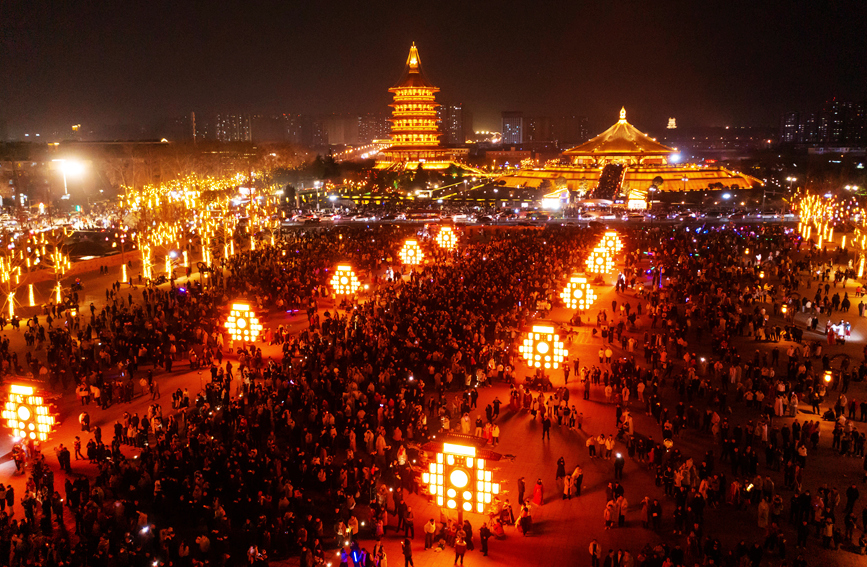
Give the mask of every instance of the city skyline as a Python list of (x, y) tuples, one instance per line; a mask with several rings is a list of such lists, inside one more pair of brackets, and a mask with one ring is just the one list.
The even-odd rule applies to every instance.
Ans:
[[(312, 114), (384, 112), (404, 53), (413, 40), (424, 51), (428, 75), (442, 89), (443, 99), (460, 103), (473, 113), (477, 129), (496, 130), (502, 111), (519, 110), (529, 115), (587, 115), (594, 130), (605, 124), (612, 109), (626, 106), (640, 127), (660, 133), (671, 116), (681, 125), (773, 125), (790, 109), (816, 107), (829, 98), (863, 101), (867, 78), (857, 70), (867, 40), (858, 30), (867, 10), (862, 6), (809, 6), (783, 13), (771, 6), (744, 4), (722, 11), (681, 2), (665, 10), (634, 2), (595, 6), (570, 4), (526, 12), (520, 4), (472, 5), (442, 3), (401, 8), (335, 3), (327, 7), (266, 4), (251, 8), (216, 2), (206, 13), (189, 6), (156, 2), (141, 6), (12, 6), (0, 26), (0, 62), (8, 77), (0, 87), (0, 117), (11, 128), (51, 129), (80, 124), (148, 123), (190, 113), (293, 113)], [(764, 25), (772, 17), (778, 25)]]

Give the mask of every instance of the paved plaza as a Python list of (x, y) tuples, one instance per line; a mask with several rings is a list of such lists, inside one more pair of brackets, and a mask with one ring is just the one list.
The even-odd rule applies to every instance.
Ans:
[[(538, 478), (544, 485), (544, 505), (532, 505), (533, 530), (526, 538), (513, 526), (507, 527), (504, 539), (491, 538), (488, 558), (479, 552), (478, 529), (487, 518), (477, 514), (466, 514), (474, 529), (475, 550), (466, 553), (466, 565), (591, 565), (587, 546), (595, 538), (604, 551), (623, 549), (637, 556), (647, 544), (686, 547), (686, 537), (673, 534), (673, 502), (655, 482), (655, 472), (627, 457), (622, 483), (629, 503), (625, 526), (606, 531), (603, 520), (607, 484), (614, 480), (613, 460), (589, 459), (585, 445), (588, 435), (616, 434), (615, 406), (606, 402), (601, 386), (592, 387), (590, 400), (582, 400), (583, 388), (571, 374), (568, 385), (570, 400), (585, 417), (580, 431), (554, 425), (550, 440), (542, 440), (542, 424), (525, 410), (514, 412), (508, 407), (509, 387), (501, 382), (480, 390), (477, 413), (484, 416), (484, 407), (496, 397), (504, 402), (497, 422), (502, 432), (496, 451), (508, 457), (497, 462), (493, 472), (517, 512), (517, 478), (526, 479), (528, 499)], [(830, 447), (832, 423), (822, 421), (820, 449), (809, 453), (802, 486), (813, 491), (824, 483), (842, 492), (854, 482), (863, 493), (854, 512), (859, 516), (867, 500), (867, 485), (862, 483), (862, 459), (837, 455)], [(764, 532), (758, 528), (756, 507), (747, 505), (740, 511), (725, 503), (720, 508), (706, 510), (704, 537), (721, 539), (725, 550), (734, 549), (738, 542), (764, 542)], [(591, 332), (599, 309), (611, 310), (611, 301), (643, 303), (634, 293), (616, 294), (610, 284), (600, 290), (600, 297), (569, 345), (570, 363), (578, 358), (582, 366), (600, 366), (597, 353), (603, 340)], [(89, 435), (80, 431), (77, 417), (81, 409), (71, 389), (65, 393), (59, 405), (63, 422), (55, 435), (42, 449), (55, 474), (55, 486), (62, 486), (66, 476), (59, 468), (53, 450), (61, 443), (71, 448), (76, 434), (86, 443)], [(407, 500), (415, 514), (414, 564), (421, 566), (453, 565), (455, 555), (449, 546), (443, 552), (423, 551), (424, 535), (421, 525), (430, 518), (440, 519), (440, 510), (422, 496), (408, 493)], [(848, 548), (832, 551), (821, 549), (821, 540), (811, 534), (807, 550), (795, 549), (795, 534), (784, 513), (783, 525), (787, 541), (786, 555), (790, 560), (801, 554), (813, 565), (863, 565), (863, 558)], [(187, 387), (194, 398), (208, 377), (207, 371), (191, 371), (183, 359), (170, 375), (158, 374), (164, 415), (170, 413), (171, 391)], [(850, 281), (846, 287), (854, 307), (843, 316), (852, 324), (851, 340), (844, 345), (824, 346), (828, 354), (848, 353), (857, 367), (867, 332), (867, 322), (857, 314), (856, 282)], [(686, 428), (675, 440), (675, 448), (700, 462), (710, 448), (716, 456), (716, 470), (728, 474), (728, 463), (719, 462), (719, 450), (709, 434)], [(116, 404), (103, 411), (92, 404), (87, 407), (93, 425), (101, 425), (104, 438), (110, 438), (113, 424), (125, 412), (145, 414), (152, 399), (141, 394), (130, 404)], [(559, 483), (555, 482), (556, 462), (562, 456), (569, 472), (579, 463), (584, 471), (581, 496), (563, 501)], [(113, 276), (86, 275), (82, 311), (91, 303), (101, 307)], [(637, 433), (662, 439), (661, 428), (638, 400), (631, 400), (629, 406)], [(750, 337), (737, 338), (735, 345), (743, 358), (777, 347), (782, 351), (779, 371), (785, 372), (785, 351), (790, 343), (756, 342)], [(644, 529), (640, 518), (641, 502), (646, 496), (661, 501), (664, 519), (659, 530)], [(23, 494), (25, 477), (14, 474), (16, 468), (9, 457), (10, 441), (5, 437), (2, 448), (6, 456), (0, 465), (0, 478)], [(295, 334), (308, 326), (305, 315), (299, 313), (280, 312), (269, 315), (268, 326), (285, 325)], [(758, 418), (758, 412), (729, 396), (732, 425)], [(383, 539), (389, 560), (397, 565), (404, 561), (399, 547), (402, 538), (394, 534), (393, 530)], [(792, 492), (784, 489), (782, 472), (769, 471), (760, 458), (759, 473), (771, 475), (787, 509)], [(636, 360), (643, 365), (640, 347), (650, 322), (645, 316), (636, 330), (626, 333), (637, 340)], [(848, 391), (849, 400), (867, 400), (867, 385), (853, 382)], [(681, 399), (670, 385), (661, 389), (664, 406), (671, 408)], [(73, 474), (95, 475), (97, 468), (85, 461), (73, 461)], [(12, 349), (24, 353), (22, 333), (6, 328)], [(262, 345), (263, 358), (281, 359), (280, 346)], [(573, 314), (555, 307), (548, 318), (561, 324)], [(808, 404), (801, 404), (797, 418), (802, 422), (816, 418)], [(703, 357), (712, 357), (706, 344), (696, 344), (694, 335), (690, 349)], [(369, 527), (361, 535), (362, 546), (371, 549), (374, 543)], [(550, 376), (555, 387), (563, 386), (563, 372), (555, 371)], [(807, 332), (803, 340), (825, 342), (823, 334)], [(319, 312), (334, 311), (334, 304), (327, 300), (320, 301)], [(822, 405), (823, 412), (837, 396), (833, 390)], [(801, 296), (813, 297), (816, 283), (808, 290), (800, 287)], [(706, 399), (695, 399), (695, 406), (703, 413)], [(775, 418), (777, 428), (795, 418)], [(619, 441), (614, 451), (626, 454), (626, 447)], [(775, 554), (765, 553), (773, 565), (780, 560)], [(628, 355), (614, 345), (615, 358)], [(805, 315), (798, 314), (795, 321), (803, 328)], [(131, 457), (136, 450), (123, 446), (124, 453)], [(527, 368), (520, 368), (517, 376), (529, 375)], [(863, 431), (867, 424), (858, 422), (855, 427)], [(20, 505), (16, 505), (16, 518), (21, 515)], [(139, 296), (141, 288), (130, 292)], [(461, 395), (455, 390), (448, 397)], [(334, 567), (340, 563), (335, 554)]]

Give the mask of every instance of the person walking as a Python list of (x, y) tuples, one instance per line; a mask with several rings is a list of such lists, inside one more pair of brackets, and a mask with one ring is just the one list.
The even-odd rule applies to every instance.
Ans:
[[(517, 482), (518, 496), (518, 505), (523, 505), (524, 501), (525, 491), (525, 482), (524, 477), (520, 477)], [(865, 460), (865, 468), (867, 468), (867, 460)], [(867, 477), (867, 473), (865, 473), (865, 477)]]
[(601, 547), (595, 538), (590, 543), (589, 547), (589, 551), (591, 559), (591, 567), (599, 567), (599, 560), (601, 556)]
[(405, 537), (402, 543), (402, 552), (404, 556), (405, 560), (405, 567), (414, 566), (412, 555), (412, 541), (409, 537)]

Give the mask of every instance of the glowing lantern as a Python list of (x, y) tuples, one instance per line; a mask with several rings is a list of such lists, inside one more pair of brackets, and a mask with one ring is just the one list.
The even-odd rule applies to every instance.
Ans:
[(336, 271), (330, 282), (334, 293), (338, 295), (351, 295), (355, 293), (361, 285), (350, 265), (338, 265)]
[(606, 248), (600, 246), (593, 250), (587, 260), (587, 270), (589, 273), (600, 274), (607, 274), (613, 270), (613, 257)]
[(11, 429), (14, 437), (42, 441), (46, 441), (49, 435), (55, 431), (58, 424), (56, 415), (45, 401), (43, 396), (35, 394), (33, 387), (15, 384), (11, 384), (9, 388), (8, 398), (4, 405), (2, 413), (0, 413), (7, 427)]
[(537, 368), (557, 369), (569, 353), (564, 347), (564, 343), (560, 341), (559, 335), (555, 333), (553, 326), (535, 325), (519, 347), (519, 351), (529, 366)]
[(621, 251), (623, 244), (616, 231), (608, 231), (604, 233), (599, 245), (599, 246), (608, 250), (609, 254), (613, 254)]
[(436, 241), (441, 248), (448, 250), (455, 248), (457, 241), (457, 236), (451, 226), (443, 226), (437, 234)]
[(407, 240), (402, 248), (399, 252), (399, 255), (404, 265), (417, 265), (421, 264), (424, 254), (417, 242), (418, 241), (410, 239), (412, 240)]
[(249, 304), (239, 303), (234, 303), (225, 323), (227, 329), (233, 340), (247, 343), (257, 341), (263, 329), (263, 325), (259, 321)]
[(436, 454), (436, 461), (429, 464), (428, 471), (422, 473), (422, 481), (427, 484), (431, 495), (435, 496), (438, 506), (458, 510), (462, 515), (462, 511), (483, 513), (486, 504), (490, 504), (493, 495), (499, 494), (500, 484), (492, 482), (492, 472), (485, 468), (485, 459), (477, 457), (475, 447), (448, 443), (443, 443), (443, 451)]
[(586, 277), (572, 276), (560, 296), (563, 300), (568, 309), (588, 310), (596, 300), (596, 295), (592, 287), (587, 281)]
[(28, 288), (29, 302), (30, 307), (34, 307), (35, 305), (35, 301), (34, 288), (33, 284), (28, 284)]

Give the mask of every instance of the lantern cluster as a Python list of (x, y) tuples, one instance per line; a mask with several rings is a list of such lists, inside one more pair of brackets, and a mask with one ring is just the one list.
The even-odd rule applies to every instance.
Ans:
[(54, 432), (58, 424), (57, 417), (46, 403), (43, 396), (35, 394), (33, 387), (13, 384), (9, 388), (9, 394), (1, 415), (5, 422), (6, 426), (12, 430), (14, 437), (42, 441), (46, 441), (49, 435)]
[(612, 255), (621, 251), (623, 247), (622, 241), (616, 231), (606, 231), (603, 236), (599, 244), (599, 246), (606, 249)]
[(597, 297), (591, 285), (587, 282), (587, 278), (578, 276), (572, 276), (560, 295), (568, 309), (587, 310), (593, 305)]
[(249, 304), (241, 303), (234, 303), (225, 323), (226, 328), (234, 341), (241, 341), (246, 343), (253, 342), (258, 340), (264, 328)]
[(352, 295), (358, 290), (361, 284), (350, 265), (338, 265), (336, 269), (335, 273), (330, 282), (333, 290), (336, 295)]
[(569, 352), (564, 348), (564, 344), (552, 326), (535, 325), (519, 347), (519, 351), (529, 366), (537, 368), (557, 369)]
[(606, 248), (600, 246), (594, 249), (589, 256), (587, 260), (587, 272), (595, 274), (606, 274), (612, 271), (614, 266), (613, 257)]
[(493, 495), (499, 494), (500, 484), (492, 482), (492, 472), (485, 469), (485, 460), (476, 456), (476, 449), (471, 446), (444, 443), (442, 452), (437, 453), (436, 462), (430, 463), (428, 471), (422, 474), (422, 481), (428, 485), (430, 493), (436, 498), (438, 506), (470, 512), (474, 510), (483, 514), (486, 504), (490, 504)]
[(455, 248), (457, 241), (457, 236), (451, 226), (442, 226), (439, 231), (436, 238), (436, 241), (440, 247), (447, 250), (451, 250)]
[(399, 253), (399, 255), (404, 265), (420, 265), (424, 256), (424, 254), (416, 240), (410, 239), (405, 242)]

